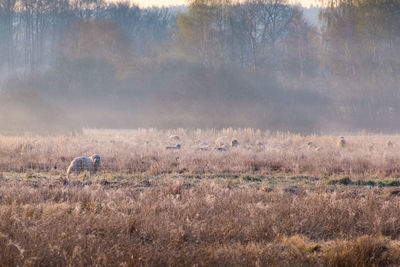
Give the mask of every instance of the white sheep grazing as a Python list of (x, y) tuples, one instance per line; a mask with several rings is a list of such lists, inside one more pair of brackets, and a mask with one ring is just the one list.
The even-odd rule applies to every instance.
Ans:
[(78, 174), (83, 171), (89, 171), (91, 175), (92, 174), (97, 172), (100, 168), (101, 163), (101, 159), (99, 155), (95, 154), (90, 157), (78, 157), (72, 160), (72, 161), (67, 170), (67, 176), (68, 178), (71, 173)]
[(215, 145), (218, 147), (222, 147), (226, 144), (225, 141), (227, 138), (226, 136), (224, 136), (217, 138), (215, 141)]

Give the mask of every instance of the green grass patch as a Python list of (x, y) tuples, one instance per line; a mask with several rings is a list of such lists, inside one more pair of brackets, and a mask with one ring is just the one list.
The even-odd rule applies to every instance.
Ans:
[(378, 183), (372, 180), (365, 180), (367, 181), (362, 180), (358, 180), (353, 184), (363, 186), (376, 186), (377, 184)]
[(249, 182), (262, 182), (263, 178), (261, 177), (256, 177), (248, 175), (244, 175), (246, 176), (242, 176), (242, 180)]
[(380, 186), (384, 187), (388, 186), (389, 187), (393, 187), (400, 186), (400, 181), (398, 180), (390, 180), (388, 181), (381, 181), (377, 184)]
[(381, 180), (375, 181), (371, 179), (365, 180), (361, 180), (353, 181), (347, 176), (339, 179), (333, 179), (328, 181), (328, 184), (333, 185), (342, 185), (349, 186), (347, 185), (365, 186), (369, 186), (374, 187), (372, 186), (387, 187), (395, 187), (400, 186), (400, 180)]
[(351, 179), (347, 176), (339, 179), (337, 179), (330, 180), (329, 179), (328, 184), (335, 185), (351, 185), (352, 183)]

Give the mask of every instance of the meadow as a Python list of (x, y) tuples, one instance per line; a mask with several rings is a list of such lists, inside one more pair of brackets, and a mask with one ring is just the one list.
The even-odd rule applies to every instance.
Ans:
[[(75, 135), (44, 136), (29, 134), (22, 136), (0, 136), (0, 266), (84, 266), (88, 265), (107, 266), (323, 266), (400, 266), (400, 137), (377, 135), (346, 135), (346, 145), (338, 146), (338, 136), (322, 135), (305, 136), (288, 133), (275, 133), (250, 129), (200, 130), (170, 130), (141, 129), (137, 130), (87, 130)], [(65, 172), (70, 161), (77, 156), (95, 154), (102, 156), (102, 169), (96, 176), (85, 173), (67, 178)], [(231, 147), (232, 140), (237, 140), (239, 145)], [(165, 149), (179, 145), (181, 149)]]
[[(75, 156), (98, 154), (102, 156), (102, 174), (113, 173), (137, 173), (155, 175), (173, 173), (202, 175), (207, 174), (272, 174), (276, 173), (299, 174), (323, 177), (346, 175), (358, 178), (388, 177), (395, 178), (400, 175), (400, 136), (359, 135), (345, 136), (346, 145), (343, 149), (337, 145), (339, 136), (321, 135), (313, 135), (307, 136), (288, 133), (274, 133), (252, 129), (196, 130), (188, 130), (180, 129), (168, 131), (161, 131), (153, 129), (133, 130), (85, 130), (80, 134), (72, 135), (44, 136), (29, 134), (22, 136), (0, 136), (0, 172), (47, 172), (63, 176), (68, 165)], [(181, 144), (181, 149), (172, 151), (165, 148)], [(230, 147), (231, 140), (237, 140), (240, 144), (236, 147)], [(179, 140), (172, 140), (171, 137), (179, 137)], [(393, 145), (388, 146), (389, 140)]]

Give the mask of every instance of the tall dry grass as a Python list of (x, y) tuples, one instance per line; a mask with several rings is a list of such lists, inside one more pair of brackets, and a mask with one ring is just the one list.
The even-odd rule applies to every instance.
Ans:
[[(269, 174), (278, 172), (321, 176), (342, 175), (392, 177), (398, 177), (400, 173), (400, 136), (345, 136), (347, 145), (343, 148), (337, 147), (337, 136), (305, 136), (287, 133), (273, 133), (250, 129), (200, 130), (181, 130), (161, 131), (153, 129), (143, 129), (127, 131), (85, 130), (81, 136), (37, 136), (33, 135), (17, 136), (0, 136), (0, 172), (23, 172), (32, 171), (50, 172), (63, 175), (71, 159), (77, 156), (97, 153), (102, 156), (103, 172), (143, 173), (148, 174), (178, 173), (195, 174), (251, 174), (256, 173)], [(236, 138), (241, 144), (226, 151), (215, 150), (215, 140), (222, 141), (226, 144)], [(182, 144), (182, 149), (178, 151), (165, 150), (165, 146)], [(170, 141), (169, 136), (173, 134), (180, 136), (180, 141)], [(387, 140), (393, 141), (394, 147), (386, 147)]]
[(79, 183), (63, 185), (52, 179), (38, 186), (32, 186), (26, 181), (3, 180), (0, 185), (0, 266), (84, 266), (91, 265), (114, 266), (276, 266), (398, 266), (400, 262), (400, 197), (381, 188), (302, 187), (277, 186), (268, 190), (262, 190), (248, 183), (233, 185), (228, 182), (222, 182), (202, 180), (196, 183), (190, 183), (183, 180), (160, 179), (134, 182), (130, 184), (110, 184), (93, 181), (89, 186)]
[[(235, 130), (183, 130), (163, 131), (146, 129), (127, 131), (85, 130), (81, 136), (0, 136), (0, 266), (84, 266), (91, 265), (114, 266), (383, 266), (400, 266), (400, 189), (367, 185), (380, 185), (368, 179), (374, 176), (398, 178), (400, 165), (399, 136), (346, 136), (346, 147), (339, 147), (335, 136), (305, 136), (290, 134), (263, 132), (251, 129)], [(73, 157), (97, 153), (102, 156), (103, 170), (96, 176), (81, 175), (67, 180), (63, 178), (67, 166)], [(183, 145), (180, 150), (166, 150), (166, 146), (178, 144)], [(225, 145), (235, 138), (241, 144), (233, 148)], [(330, 177), (330, 183), (320, 182), (322, 176), (340, 176), (339, 179)], [(383, 185), (399, 185), (396, 179), (388, 179)], [(216, 151), (216, 144), (220, 142), (227, 151)], [(181, 140), (170, 140), (170, 135), (178, 135)], [(393, 148), (386, 145), (388, 139), (394, 143)], [(352, 177), (340, 179), (341, 174)], [(364, 183), (356, 184), (364, 176)]]

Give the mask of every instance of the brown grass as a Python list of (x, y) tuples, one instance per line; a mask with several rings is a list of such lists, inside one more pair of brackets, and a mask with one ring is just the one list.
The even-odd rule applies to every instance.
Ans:
[(298, 187), (278, 185), (266, 192), (252, 183), (245, 182), (234, 185), (216, 180), (203, 180), (196, 182), (188, 182), (181, 179), (163, 178), (154, 178), (150, 180), (133, 180), (129, 183), (94, 181), (87, 185), (77, 180), (67, 185), (63, 185), (53, 178), (36, 186), (27, 181), (3, 180), (0, 189), (0, 260), (1, 266), (20, 265), (34, 266), (43, 265), (112, 265), (133, 266), (137, 265), (154, 266), (176, 265), (221, 266), (237, 265), (288, 266), (379, 266), (400, 264), (400, 197), (391, 194), (384, 188), (347, 188), (326, 186), (314, 187)]
[[(400, 143), (400, 138), (380, 136), (346, 136), (346, 148), (336, 146), (337, 136), (303, 136), (288, 134), (274, 134), (252, 130), (227, 130), (222, 131), (167, 131), (145, 130), (115, 132), (87, 130), (82, 136), (40, 136), (0, 137), (0, 266), (193, 266), (400, 266), (400, 192), (397, 177), (400, 164), (400, 154), (396, 148)], [(101, 153), (103, 166), (102, 172), (95, 176), (85, 173), (68, 180), (64, 178), (65, 168), (74, 156)], [(225, 152), (213, 150), (214, 143), (220, 136), (225, 143), (238, 138), (240, 145)], [(166, 151), (165, 145), (174, 145), (168, 137), (173, 134), (179, 135), (183, 149), (176, 151)], [(199, 143), (209, 143), (208, 151), (199, 151)], [(386, 148), (387, 138), (393, 141), (394, 148)], [(321, 149), (310, 148), (309, 142)]]
[[(32, 171), (50, 172), (63, 175), (69, 163), (74, 157), (96, 153), (102, 156), (103, 172), (145, 173), (155, 175), (168, 173), (191, 174), (262, 174), (281, 173), (302, 174), (318, 176), (347, 175), (361, 177), (377, 176), (382, 177), (398, 177), (400, 173), (400, 136), (346, 136), (346, 148), (341, 148), (336, 146), (337, 136), (306, 136), (279, 133), (275, 134), (251, 129), (236, 130), (232, 129), (220, 130), (187, 130), (161, 131), (149, 129), (127, 131), (85, 130), (83, 135), (75, 136), (54, 136), (46, 137), (30, 135), (15, 137), (0, 136), (0, 172), (23, 172)], [(240, 145), (225, 152), (215, 150), (215, 143), (217, 139), (227, 144), (233, 139), (238, 139)], [(182, 149), (178, 151), (165, 150), (165, 145), (176, 145), (168, 138), (173, 134), (180, 135)], [(386, 144), (389, 139), (394, 143), (394, 147), (388, 148)], [(200, 148), (208, 148), (208, 151), (201, 151)], [(312, 141), (312, 146), (307, 145)]]

